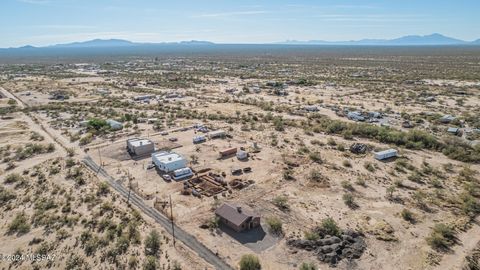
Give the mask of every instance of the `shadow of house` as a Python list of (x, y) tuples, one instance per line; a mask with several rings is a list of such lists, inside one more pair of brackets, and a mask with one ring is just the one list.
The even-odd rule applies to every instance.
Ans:
[(243, 231), (241, 232), (236, 231), (227, 225), (226, 225), (222, 223), (219, 227), (221, 231), (225, 233), (243, 245), (251, 243), (255, 243), (260, 242), (266, 238), (267, 234), (265, 231), (261, 226), (248, 230), (248, 232)]

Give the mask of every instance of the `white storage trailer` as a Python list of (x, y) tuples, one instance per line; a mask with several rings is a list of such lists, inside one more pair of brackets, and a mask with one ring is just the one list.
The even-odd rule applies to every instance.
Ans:
[(192, 170), (189, 168), (188, 167), (184, 168), (178, 169), (173, 172), (173, 178), (176, 180), (178, 180), (192, 176), (193, 174)]
[(394, 149), (383, 150), (385, 151), (375, 152), (374, 154), (376, 159), (379, 160), (383, 160), (388, 159), (394, 157), (396, 157), (398, 155), (398, 151)]

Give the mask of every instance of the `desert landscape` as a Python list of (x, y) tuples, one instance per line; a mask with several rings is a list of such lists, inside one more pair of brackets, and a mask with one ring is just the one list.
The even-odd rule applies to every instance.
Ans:
[(4, 63), (0, 65), (0, 208), (0, 254), (9, 255), (0, 261), (0, 269), (242, 269), (242, 262), (258, 260), (265, 269), (478, 269), (480, 246), (480, 51), (477, 47), (414, 48), (407, 50), (396, 48), (282, 48), (266, 56), (261, 49), (234, 53), (194, 54), (189, 55), (163, 54), (149, 56), (72, 59), (63, 62), (40, 60), (34, 63)]

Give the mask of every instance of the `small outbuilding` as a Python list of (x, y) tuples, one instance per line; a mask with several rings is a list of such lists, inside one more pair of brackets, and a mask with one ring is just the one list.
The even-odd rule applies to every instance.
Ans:
[(231, 148), (230, 148), (219, 151), (219, 154), (221, 158), (223, 158), (235, 155), (237, 152), (237, 148), (235, 147)]
[(248, 157), (248, 153), (246, 151), (240, 150), (236, 153), (236, 155), (237, 159), (242, 160), (246, 160)]
[(216, 209), (215, 214), (220, 220), (224, 224), (234, 230), (240, 232), (258, 227), (260, 224), (260, 216), (245, 208), (227, 203), (225, 203)]
[(155, 152), (155, 148), (153, 142), (147, 139), (136, 138), (132, 138), (127, 140), (127, 149), (128, 151), (131, 155), (140, 156), (146, 155)]
[(209, 138), (211, 139), (220, 138), (224, 138), (226, 135), (225, 131), (221, 130), (215, 130), (217, 131), (213, 131), (209, 133), (208, 134)]
[(193, 143), (196, 144), (205, 142), (206, 140), (205, 136), (194, 136), (193, 139)]
[(389, 149), (384, 151), (376, 152), (374, 153), (375, 159), (380, 160), (385, 160), (390, 158), (397, 157), (398, 155), (398, 151), (394, 149)]

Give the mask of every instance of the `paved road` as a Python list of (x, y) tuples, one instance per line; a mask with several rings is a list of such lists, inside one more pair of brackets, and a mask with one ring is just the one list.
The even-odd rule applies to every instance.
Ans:
[[(179, 240), (198, 254), (199, 256), (219, 270), (234, 270), (229, 265), (216, 255), (209, 249), (201, 243), (194, 237), (179, 227), (174, 225), (176, 239)], [(158, 223), (163, 226), (168, 233), (172, 234), (171, 221), (155, 209), (149, 206), (137, 195), (133, 191), (130, 194), (130, 202), (137, 207), (147, 215), (154, 219)], [(96, 164), (88, 154), (83, 160), (83, 163), (88, 166), (92, 170), (105, 178), (106, 178), (111, 187), (121, 195), (126, 198), (128, 197), (128, 190), (120, 184), (103, 169)]]

